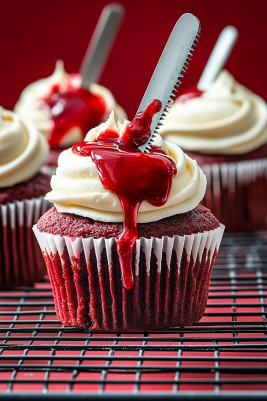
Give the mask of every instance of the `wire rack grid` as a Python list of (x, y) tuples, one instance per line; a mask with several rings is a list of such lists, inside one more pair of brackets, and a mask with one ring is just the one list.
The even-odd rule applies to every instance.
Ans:
[(203, 319), (193, 326), (146, 333), (104, 333), (86, 332), (82, 329), (64, 327), (56, 318), (51, 288), (48, 279), (31, 287), (0, 291), (0, 400), (29, 398), (62, 399), (78, 399), (87, 398), (91, 400), (114, 399), (197, 399), (201, 400), (216, 399), (267, 399), (267, 323), (266, 319), (267, 277), (267, 230), (255, 234), (225, 235), (213, 270), (208, 303)]

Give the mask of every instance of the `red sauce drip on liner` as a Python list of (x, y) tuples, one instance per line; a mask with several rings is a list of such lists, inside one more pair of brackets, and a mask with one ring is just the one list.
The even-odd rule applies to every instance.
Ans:
[(103, 98), (92, 93), (87, 89), (80, 86), (80, 76), (77, 74), (73, 74), (68, 77), (64, 83), (60, 85), (58, 84), (52, 86), (48, 95), (44, 98), (40, 100), (40, 106), (53, 121), (54, 125), (48, 137), (48, 141), (50, 148), (54, 149), (59, 147), (60, 142), (63, 138), (72, 128), (77, 127), (80, 129), (83, 137), (84, 138), (89, 130), (99, 124), (106, 111), (106, 106)]
[(73, 153), (83, 156), (90, 156), (96, 165), (101, 182), (105, 189), (115, 193), (119, 197), (122, 207), (124, 215), (124, 227), (123, 232), (117, 242), (117, 248), (120, 261), (123, 283), (126, 289), (131, 289), (134, 282), (132, 267), (133, 248), (138, 237), (137, 226), (137, 219), (139, 207), (144, 200), (157, 207), (163, 206), (167, 201), (172, 185), (172, 176), (176, 174), (176, 164), (171, 158), (167, 156), (166, 152), (157, 146), (152, 146), (152, 153), (141, 153), (137, 148), (146, 142), (150, 134), (150, 127), (153, 115), (161, 109), (161, 102), (158, 100), (153, 100), (147, 107), (144, 112), (138, 113), (129, 125), (123, 137), (119, 137), (118, 133), (112, 130), (108, 129), (98, 135), (94, 142), (82, 142), (75, 144), (72, 148)]

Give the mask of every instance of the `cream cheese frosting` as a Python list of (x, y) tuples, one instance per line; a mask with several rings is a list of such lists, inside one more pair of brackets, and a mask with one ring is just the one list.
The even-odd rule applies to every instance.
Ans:
[(0, 187), (8, 187), (27, 180), (36, 175), (47, 156), (49, 151), (48, 144), (43, 136), (32, 122), (22, 118), (10, 111), (2, 109), (0, 112)]
[(183, 102), (175, 101), (166, 118), (159, 132), (165, 140), (172, 142), (180, 146), (185, 150), (213, 154), (243, 154), (254, 150), (261, 146), (267, 142), (267, 106), (264, 100), (242, 85), (236, 82), (232, 75), (224, 69), (209, 89), (199, 97), (193, 98)]
[[(58, 160), (58, 167), (56, 171), (56, 175), (52, 176), (51, 183), (52, 191), (46, 195), (46, 199), (54, 204), (58, 211), (70, 213), (106, 222), (123, 222), (123, 215), (121, 203), (117, 195), (106, 190), (101, 183), (96, 166), (90, 157), (79, 156), (68, 149), (61, 153)], [(154, 221), (177, 214), (186, 212), (195, 208), (204, 197), (206, 186), (206, 177), (198, 166), (196, 162), (190, 158), (176, 145), (165, 141), (158, 135), (156, 135), (155, 144), (162, 147), (175, 162), (177, 169), (177, 173), (173, 178), (171, 191), (167, 202), (161, 207), (155, 207), (145, 201), (141, 204), (138, 215), (138, 222), (142, 223)], [(129, 121), (120, 122), (116, 123), (113, 111), (107, 122), (103, 123), (99, 126), (89, 131), (85, 139), (87, 141), (91, 141), (101, 132), (107, 129), (115, 130), (121, 137), (128, 126)]]
[[(63, 85), (69, 76), (66, 72), (62, 61), (58, 59), (54, 72), (50, 77), (41, 79), (28, 85), (22, 92), (18, 101), (15, 106), (14, 111), (21, 116), (29, 119), (34, 122), (38, 129), (47, 137), (53, 128), (53, 122), (41, 107), (39, 100), (43, 98), (48, 94), (51, 87), (56, 84)], [(97, 84), (92, 84), (89, 89), (94, 94), (104, 98), (106, 106), (106, 111), (102, 121), (105, 121), (112, 110), (114, 110), (116, 118), (122, 120), (127, 117), (125, 111), (116, 102), (111, 92), (106, 88)], [(76, 142), (84, 140), (81, 131), (78, 127), (74, 127), (64, 137), (60, 143), (60, 147), (65, 147), (70, 146)], [(77, 75), (77, 85), (81, 84), (80, 83), (79, 77)]]

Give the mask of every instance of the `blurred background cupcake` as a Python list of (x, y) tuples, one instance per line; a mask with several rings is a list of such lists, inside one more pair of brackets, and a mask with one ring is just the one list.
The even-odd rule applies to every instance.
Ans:
[(23, 91), (14, 109), (21, 116), (30, 119), (45, 136), (51, 149), (42, 171), (49, 173), (53, 173), (57, 164), (57, 160), (61, 151), (71, 146), (76, 142), (83, 140), (87, 132), (93, 127), (106, 119), (113, 109), (117, 119), (123, 119), (127, 116), (124, 111), (117, 103), (110, 91), (106, 88), (95, 83), (90, 85), (90, 88), (81, 88), (81, 76), (78, 74), (67, 74), (64, 68), (62, 61), (57, 61), (55, 70), (52, 76), (37, 81), (27, 86)]
[(55, 172), (58, 157), (61, 151), (71, 146), (75, 143), (83, 140), (88, 131), (100, 123), (106, 120), (111, 111), (115, 111), (115, 118), (123, 120), (126, 116), (125, 111), (117, 103), (111, 92), (106, 88), (96, 83), (99, 79), (114, 41), (115, 37), (124, 14), (124, 8), (119, 4), (112, 3), (103, 9), (78, 73), (67, 75), (61, 60), (57, 60), (55, 71), (50, 77), (41, 79), (28, 85), (22, 92), (14, 109), (20, 116), (30, 119), (45, 136), (49, 144), (51, 150), (43, 168), (44, 172), (51, 174)]
[(27, 285), (41, 279), (46, 271), (39, 248), (31, 228), (38, 219), (50, 206), (48, 202), (44, 200), (44, 196), (50, 188), (50, 177), (39, 171), (48, 154), (49, 148), (44, 137), (32, 122), (21, 118), (13, 112), (1, 109), (0, 117), (0, 287), (6, 287), (22, 285)]
[(206, 194), (202, 203), (213, 211), (226, 226), (227, 231), (237, 231), (252, 230), (261, 226), (264, 222), (267, 210), (266, 202), (267, 190), (267, 106), (265, 101), (247, 88), (237, 82), (229, 72), (223, 70), (207, 90), (191, 99), (182, 94), (175, 102), (168, 114), (160, 131), (163, 138), (178, 145), (192, 157), (196, 160), (206, 174), (208, 183)]

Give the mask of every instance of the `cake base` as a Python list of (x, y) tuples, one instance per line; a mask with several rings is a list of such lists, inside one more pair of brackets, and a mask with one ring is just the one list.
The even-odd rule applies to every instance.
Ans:
[(41, 197), (39, 198), (25, 199), (20, 201), (16, 201), (2, 205), (0, 203), (0, 288), (7, 288), (20, 286), (31, 285), (43, 278), (47, 271), (41, 252), (35, 237), (32, 231), (32, 225), (36, 223), (38, 219), (51, 205)]
[(23, 199), (28, 199), (37, 198), (41, 196), (44, 196), (47, 192), (51, 191), (50, 183), (51, 177), (40, 172), (29, 180), (25, 182), (19, 183), (10, 187), (6, 187), (0, 188), (0, 204), (11, 203), (15, 201), (19, 201)]
[(206, 306), (212, 269), (224, 229), (208, 209), (200, 205), (192, 211), (155, 222), (138, 225), (138, 237), (134, 249), (132, 263), (134, 285), (130, 290), (126, 290), (123, 285), (116, 241), (122, 230), (122, 223), (103, 223), (73, 215), (58, 213), (54, 207), (42, 217), (33, 229), (41, 247), (51, 282), (58, 319), (66, 326), (80, 326), (86, 329), (101, 331), (138, 331), (162, 329), (193, 324), (202, 318)]
[(266, 200), (267, 196), (267, 158), (263, 159), (243, 161), (233, 163), (225, 163), (200, 166), (207, 177), (207, 186), (205, 195), (202, 203), (214, 213), (226, 227), (226, 232), (243, 232), (256, 230), (262, 227), (265, 223), (267, 212)]
[[(60, 321), (66, 326), (80, 326), (86, 329), (101, 331), (138, 331), (164, 329), (177, 326), (181, 327), (193, 324), (201, 319), (204, 313), (207, 301), (212, 270), (217, 251), (212, 254), (205, 247), (201, 259), (193, 260), (183, 247), (181, 262), (177, 262), (177, 253), (173, 249), (169, 267), (166, 252), (163, 252), (160, 266), (158, 265), (156, 254), (152, 251), (148, 270), (145, 252), (141, 247), (138, 266), (133, 262), (134, 285), (131, 290), (126, 290), (122, 285), (119, 260), (115, 243), (111, 246), (112, 264), (108, 263), (106, 250), (103, 249), (98, 260), (94, 251), (92, 250), (87, 261), (83, 251), (78, 257), (70, 256), (66, 247), (61, 255), (43, 252), (54, 294), (57, 315)], [(136, 259), (136, 252), (132, 258)]]
[(187, 152), (188, 156), (195, 159), (207, 177), (207, 189), (202, 203), (213, 212), (226, 227), (226, 232), (243, 232), (256, 230), (260, 228), (265, 224), (267, 213), (266, 199), (267, 195), (267, 143), (259, 148), (251, 152), (240, 155), (217, 155), (201, 154), (197, 152)]
[(196, 160), (199, 166), (205, 165), (227, 163), (232, 163), (241, 161), (252, 160), (267, 158), (267, 143), (262, 146), (250, 152), (243, 154), (226, 155), (222, 154), (206, 154), (198, 152), (189, 151), (185, 150), (185, 152), (188, 156), (194, 160)]

